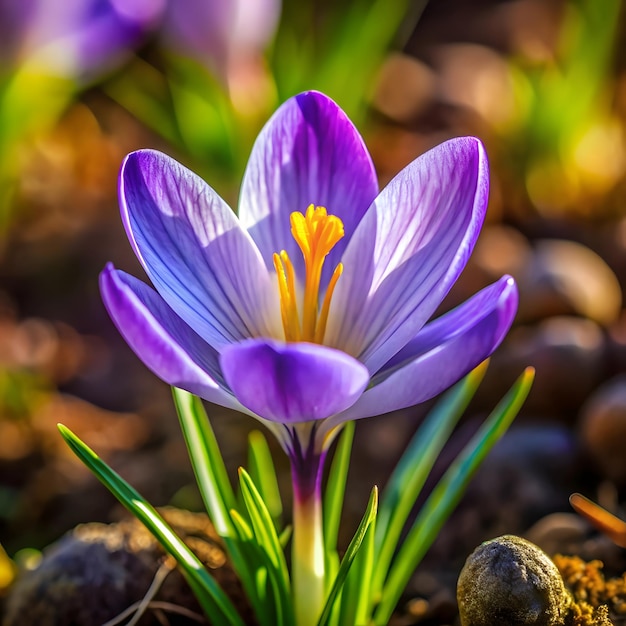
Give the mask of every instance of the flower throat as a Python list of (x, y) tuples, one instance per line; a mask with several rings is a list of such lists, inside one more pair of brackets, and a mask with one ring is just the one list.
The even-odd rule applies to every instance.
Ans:
[(290, 214), (291, 232), (301, 251), (305, 262), (305, 283), (300, 315), (296, 287), (295, 271), (286, 250), (273, 254), (273, 261), (277, 273), (282, 321), (286, 341), (302, 341), (318, 343), (323, 342), (333, 291), (344, 267), (340, 262), (334, 270), (328, 285), (321, 307), (318, 308), (320, 284), (323, 265), (326, 257), (339, 240), (344, 236), (344, 228), (341, 219), (333, 215), (328, 215), (326, 208), (311, 204), (304, 213), (294, 212)]

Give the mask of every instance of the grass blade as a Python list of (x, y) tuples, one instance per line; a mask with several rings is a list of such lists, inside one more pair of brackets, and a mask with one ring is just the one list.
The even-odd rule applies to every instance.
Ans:
[(268, 602), (268, 558), (254, 541), (254, 534), (248, 523), (239, 512), (233, 509), (231, 513), (231, 518), (241, 540), (240, 551), (247, 565), (247, 569), (250, 574), (250, 581), (251, 589), (246, 589), (247, 595), (253, 607), (260, 626), (275, 626), (281, 622), (276, 613), (281, 609), (275, 606), (277, 600), (281, 599), (275, 595), (272, 602)]
[(337, 550), (337, 540), (345, 492), (348, 471), (355, 428), (354, 422), (347, 422), (340, 436), (330, 469), (324, 495), (323, 510), (324, 540), (327, 556)]
[(282, 520), (283, 507), (274, 464), (269, 446), (265, 437), (260, 431), (256, 430), (249, 434), (249, 473), (270, 513), (274, 524), (277, 529), (282, 529)]
[(400, 460), (382, 493), (380, 510), (376, 526), (376, 560), (377, 564), (372, 585), (372, 593), (375, 598), (379, 597), (405, 523), (440, 452), (484, 377), (489, 361), (485, 361), (448, 391), (429, 414), (414, 436)]
[(333, 613), (335, 602), (344, 585), (346, 578), (355, 559), (360, 549), (367, 532), (371, 524), (375, 521), (376, 517), (378, 500), (378, 490), (375, 486), (371, 492), (368, 504), (364, 515), (353, 538), (350, 543), (342, 560), (336, 577), (327, 599), (324, 609), (318, 622), (318, 626), (328, 626)]
[(283, 613), (284, 624), (293, 624), (293, 609), (291, 599), (291, 587), (289, 573), (286, 562), (284, 552), (270, 514), (249, 474), (243, 468), (239, 468), (240, 486), (243, 499), (249, 515), (256, 542), (268, 559), (268, 566), (270, 578), (275, 585), (275, 589), (278, 595), (276, 602), (278, 611)]
[(342, 595), (340, 616), (338, 624), (355, 624), (364, 625), (370, 622), (371, 611), (374, 600), (371, 591), (374, 567), (378, 565), (375, 559), (375, 534), (377, 519), (374, 519), (367, 530), (363, 542), (345, 582)]
[(253, 608), (262, 624), (272, 624), (271, 620), (262, 621), (268, 616), (262, 599), (258, 594), (258, 587), (255, 574), (249, 562), (250, 552), (246, 548), (247, 537), (233, 521), (232, 511), (236, 511), (236, 500), (219, 447), (209, 420), (201, 400), (195, 396), (183, 390), (173, 387), (174, 400), (191, 462), (202, 497), (210, 517), (218, 533), (223, 539), (229, 556)]
[(451, 465), (433, 490), (404, 541), (385, 581), (381, 602), (375, 613), (374, 624), (380, 626), (387, 624), (404, 588), (410, 577), (446, 520), (460, 499), (468, 483), (484, 458), (508, 428), (520, 409), (530, 390), (534, 376), (534, 368), (527, 368), (514, 385), (492, 412), (482, 426)]
[(234, 535), (232, 524), (228, 511), (235, 506), (235, 498), (218, 444), (203, 406), (200, 399), (184, 390), (172, 387), (174, 400), (193, 469), (205, 505), (218, 534), (223, 537), (229, 537)]
[(65, 426), (58, 424), (59, 431), (72, 450), (80, 459), (113, 494), (122, 504), (146, 526), (168, 553), (174, 557), (197, 597), (206, 614), (216, 623), (237, 626), (245, 626), (230, 600), (201, 562), (149, 503)]

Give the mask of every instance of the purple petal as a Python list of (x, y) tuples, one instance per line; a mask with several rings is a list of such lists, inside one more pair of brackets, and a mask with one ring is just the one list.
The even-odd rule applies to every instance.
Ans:
[(165, 0), (65, 0), (55, 3), (44, 0), (23, 0), (16, 2), (9, 0), (0, 0), (0, 34), (5, 35), (0, 43), (1, 55), (6, 55), (7, 48), (14, 48), (8, 52), (16, 60), (20, 57), (35, 60), (50, 72), (84, 81), (93, 79), (99, 74), (110, 70), (123, 61), (131, 50), (156, 23), (165, 7)]
[(283, 249), (289, 254), (300, 280), (304, 278), (302, 255), (290, 232), (290, 214), (295, 211), (305, 212), (310, 204), (326, 207), (329, 213), (339, 216), (343, 222), (346, 235), (329, 254), (325, 263), (322, 285), (326, 284), (332, 271), (338, 263), (351, 235), (378, 191), (377, 179), (371, 159), (360, 135), (346, 115), (332, 100), (318, 92), (307, 92), (290, 99), (280, 107), (261, 132), (253, 148), (242, 185), (239, 213), (240, 219), (256, 241), (268, 267), (272, 268), (272, 254)]
[(382, 371), (372, 379), (371, 386), (353, 406), (327, 423), (325, 431), (344, 421), (377, 415), (414, 405), (432, 398), (451, 385), (489, 356), (501, 342), (511, 325), (517, 309), (518, 295), (514, 279), (507, 276), (479, 292), (466, 302), (424, 327), (406, 347), (385, 365)]
[(421, 156), (399, 173), (380, 194), (359, 225), (343, 256), (344, 272), (337, 284), (328, 325), (325, 342), (356, 356), (367, 365), (370, 372), (375, 372), (410, 340), (433, 314), (464, 267), (473, 248), (483, 221), (488, 199), (488, 166), (485, 151), (479, 140), (468, 137), (449, 141)]
[(125, 273), (114, 269), (110, 263), (100, 274), (100, 287), (103, 300), (113, 321), (128, 344), (144, 363), (160, 378), (169, 384), (179, 387), (208, 400), (224, 406), (241, 410), (241, 406), (226, 387), (220, 372), (217, 353), (180, 319), (172, 311), (155, 291), (141, 281)]
[(274, 34), (280, 15), (281, 4), (279, 0), (210, 0), (169, 1), (162, 31), (166, 41), (174, 52), (189, 54), (205, 64), (208, 68), (222, 76), (226, 73), (228, 58), (244, 52), (257, 53), (262, 51)]
[(146, 150), (129, 154), (124, 163), (120, 177), (120, 201), (123, 219), (131, 244), (155, 287), (174, 312), (215, 348), (252, 336), (282, 336), (278, 306), (277, 287), (271, 280), (256, 247), (229, 207), (204, 181), (171, 158), (155, 151)]
[(189, 54), (208, 66), (213, 71), (223, 75), (225, 69), (228, 55), (229, 37), (232, 30), (236, 11), (236, 4), (231, 0), (188, 0), (184, 2), (169, 2), (165, 19), (163, 23), (163, 33), (165, 41), (174, 52)]
[(260, 339), (252, 339), (228, 347), (221, 353), (221, 364), (225, 379), (239, 401), (256, 414), (269, 421), (287, 424), (324, 419), (351, 406), (363, 392), (369, 380), (369, 374), (363, 365), (345, 353), (320, 345), (308, 343), (289, 343)]
[(89, 4), (89, 13), (82, 28), (74, 34), (76, 59), (80, 71), (79, 78), (83, 80), (92, 80), (100, 73), (109, 71), (126, 60), (133, 48), (139, 45), (149, 32), (153, 30), (165, 10), (165, 0), (89, 0), (86, 4), (83, 0), (82, 5)]

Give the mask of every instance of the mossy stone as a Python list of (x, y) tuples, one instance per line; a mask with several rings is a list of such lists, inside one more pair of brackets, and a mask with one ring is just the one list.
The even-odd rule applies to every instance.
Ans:
[(535, 545), (517, 536), (505, 535), (482, 544), (469, 556), (460, 574), (457, 587), (457, 597), (462, 626), (547, 626), (560, 626), (564, 623), (573, 599), (566, 590), (560, 573), (550, 558)]

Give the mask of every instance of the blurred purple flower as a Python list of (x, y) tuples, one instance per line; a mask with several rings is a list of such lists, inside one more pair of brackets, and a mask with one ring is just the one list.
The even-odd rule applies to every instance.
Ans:
[(99, 74), (113, 69), (158, 21), (165, 8), (165, 0), (0, 0), (0, 60), (3, 72), (26, 65), (41, 72), (82, 81), (91, 80)]
[(274, 34), (280, 17), (281, 7), (281, 0), (170, 0), (162, 28), (165, 40), (170, 48), (182, 54), (188, 54), (202, 63), (222, 78), (226, 76), (229, 68), (240, 59), (258, 55), (265, 47)]
[(148, 149), (129, 154), (119, 175), (122, 218), (132, 247), (157, 291), (109, 264), (101, 274), (101, 293), (111, 317), (133, 350), (163, 380), (208, 400), (256, 416), (275, 433), (293, 460), (312, 455), (319, 461), (342, 423), (414, 405), (437, 395), (490, 355), (509, 329), (517, 307), (517, 290), (513, 278), (505, 276), (437, 320), (427, 323), (465, 266), (481, 228), (488, 200), (488, 162), (481, 141), (468, 137), (450, 140), (413, 161), (379, 193), (374, 167), (360, 135), (340, 108), (320, 92), (307, 92), (290, 99), (275, 113), (256, 140), (242, 184), (238, 217), (207, 183), (166, 155)]

